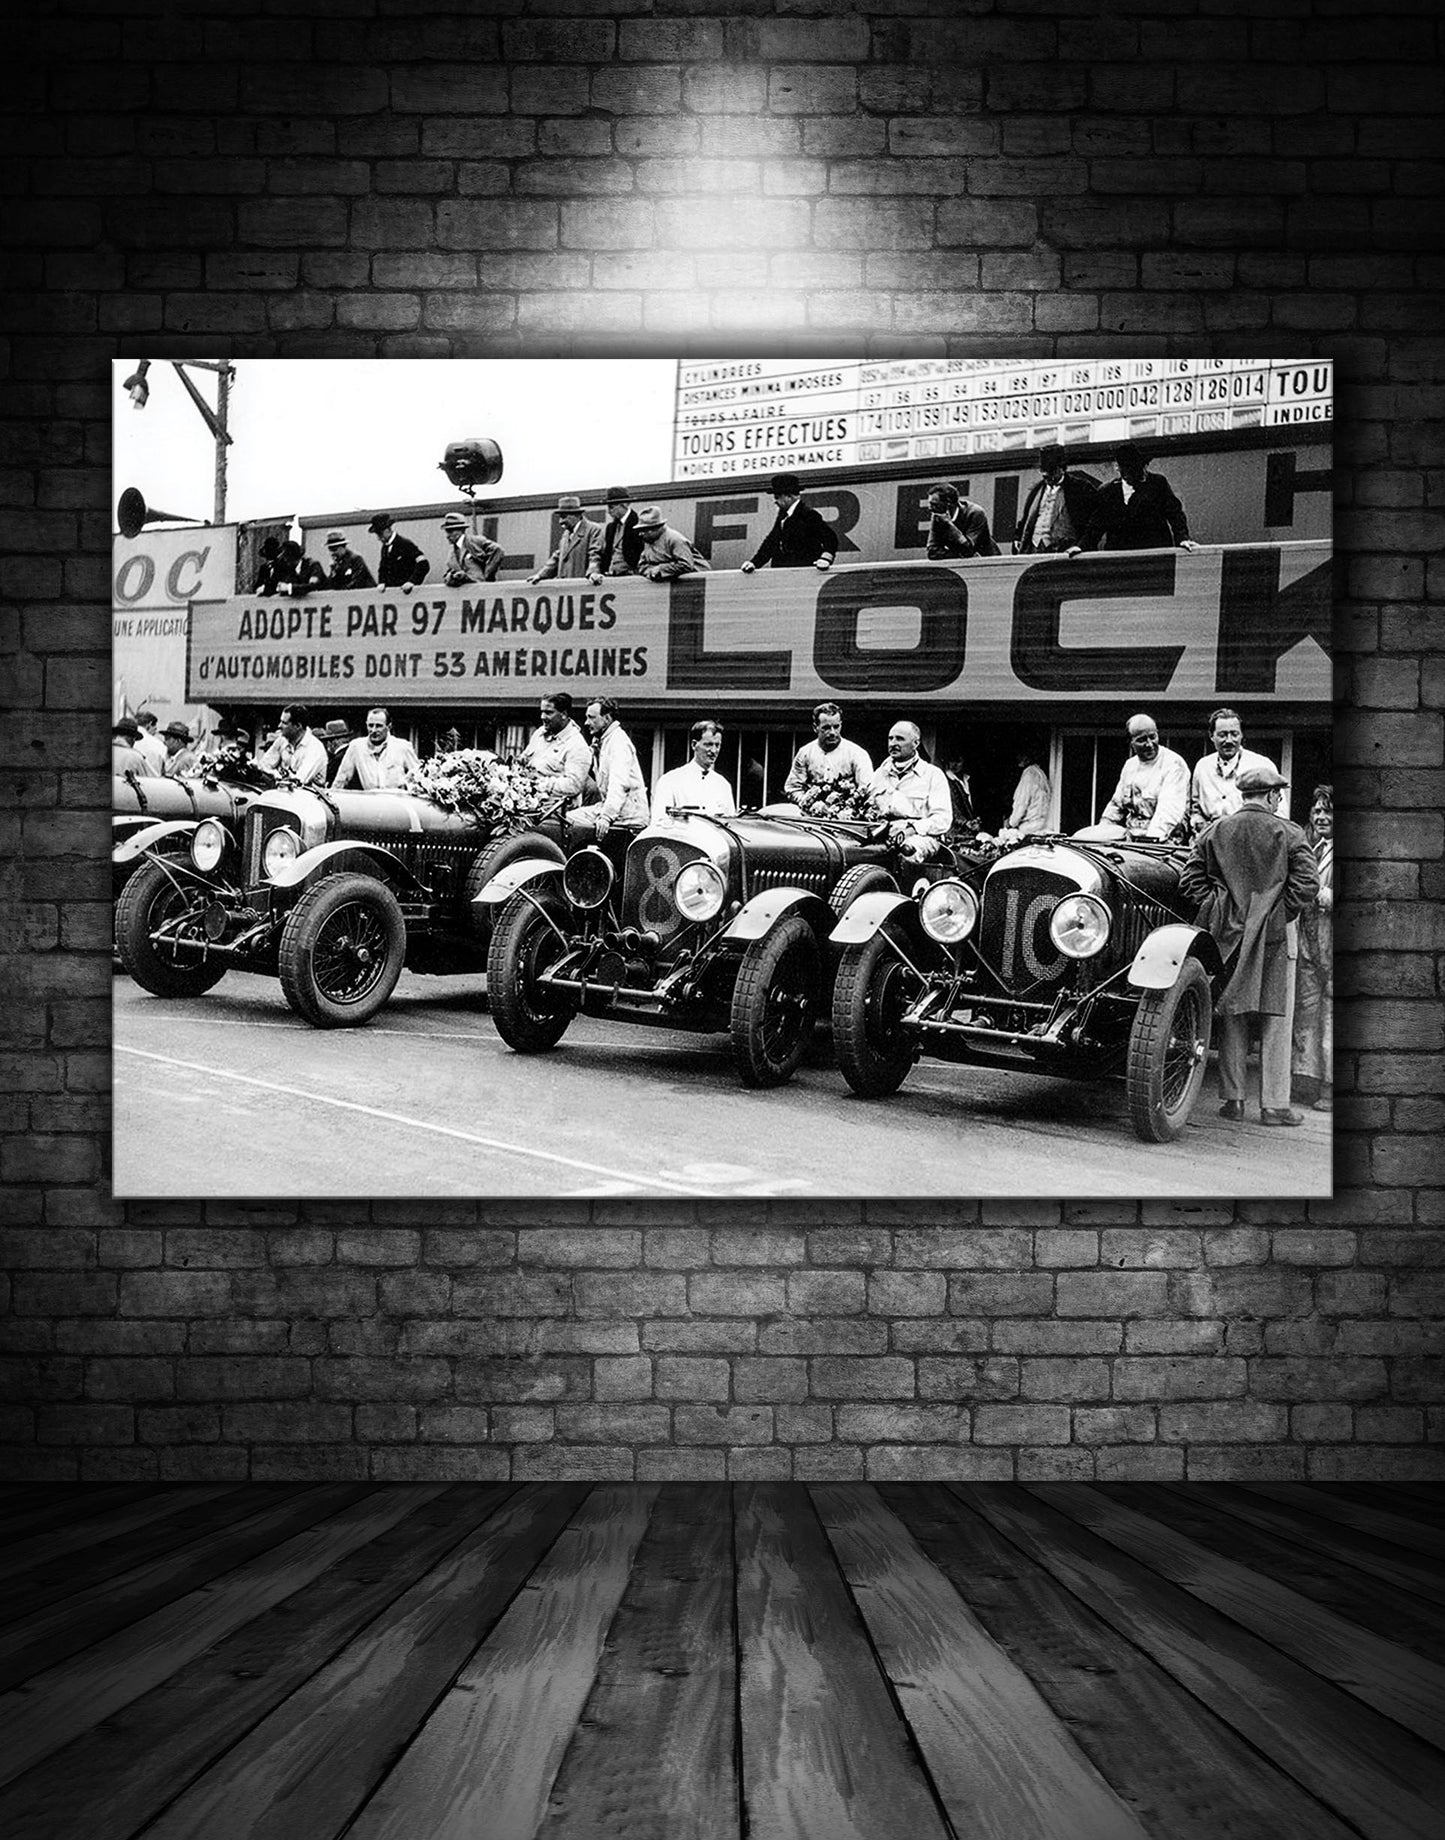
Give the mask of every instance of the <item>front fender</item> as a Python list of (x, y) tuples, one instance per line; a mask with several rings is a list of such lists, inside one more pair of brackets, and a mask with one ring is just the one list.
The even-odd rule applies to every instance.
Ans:
[(112, 864), (121, 865), (133, 862), (151, 850), (165, 847), (168, 854), (175, 853), (175, 845), (194, 834), (201, 820), (167, 820), (150, 823), (113, 848)]
[(922, 932), (917, 917), (917, 905), (912, 895), (882, 890), (863, 894), (850, 903), (846, 911), (831, 932), (830, 943), (841, 948), (864, 943), (896, 917), (903, 920), (909, 932), (916, 935)]
[(832, 921), (832, 911), (823, 899), (810, 891), (785, 886), (768, 889), (752, 897), (733, 918), (719, 938), (724, 946), (744, 947), (768, 934), (782, 919), (797, 914), (805, 919), (820, 939), (828, 937)]
[(1217, 944), (1207, 932), (1184, 923), (1177, 923), (1158, 928), (1143, 941), (1129, 967), (1126, 981), (1136, 989), (1167, 989), (1176, 982), (1180, 968), (1188, 958), (1198, 959), (1216, 984), (1222, 975), (1223, 967)]
[(288, 865), (267, 878), (273, 887), (283, 890), (298, 889), (323, 876), (352, 868), (361, 873), (374, 875), (400, 892), (427, 897), (427, 890), (388, 850), (362, 840), (337, 839), (303, 852)]
[(473, 899), (473, 904), (497, 905), (505, 902), (522, 886), (550, 877), (560, 884), (564, 865), (554, 859), (538, 858), (522, 858), (505, 866), (493, 876)]

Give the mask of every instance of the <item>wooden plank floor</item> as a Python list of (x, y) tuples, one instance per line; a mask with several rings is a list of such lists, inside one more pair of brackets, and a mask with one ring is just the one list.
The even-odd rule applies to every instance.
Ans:
[(1445, 1493), (1286, 1485), (572, 1485), (218, 1486), (0, 1490), (0, 1832), (9, 1840), (533, 1840), (1349, 1840), (1438, 1840), (1445, 1816)]

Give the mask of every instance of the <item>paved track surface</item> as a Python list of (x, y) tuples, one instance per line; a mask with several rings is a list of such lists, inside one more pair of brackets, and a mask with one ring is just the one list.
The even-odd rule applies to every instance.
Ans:
[(275, 980), (235, 972), (194, 1002), (154, 999), (122, 975), (115, 979), (115, 1193), (127, 1197), (762, 1197), (1313, 1198), (1332, 1192), (1330, 1117), (1308, 1112), (1302, 1129), (1282, 1131), (1222, 1121), (1212, 1075), (1186, 1135), (1169, 1147), (1139, 1143), (1128, 1124), (1122, 1088), (921, 1061), (892, 1099), (858, 1100), (822, 1053), (784, 1089), (751, 1093), (737, 1083), (727, 1040), (581, 1018), (552, 1053), (519, 1057), (500, 1041), (486, 1013), (480, 979), (403, 976), (393, 1000), (368, 1028), (318, 1032), (288, 1011)]

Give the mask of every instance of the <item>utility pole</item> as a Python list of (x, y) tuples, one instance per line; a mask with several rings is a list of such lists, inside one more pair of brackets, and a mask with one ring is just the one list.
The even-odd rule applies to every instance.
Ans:
[[(211, 432), (215, 442), (213, 524), (219, 526), (225, 522), (227, 479), (227, 450), (232, 440), (227, 428), (230, 387), (235, 375), (235, 367), (228, 361), (193, 360), (171, 360), (173, 368)], [(140, 360), (133, 375), (126, 379), (124, 384), (136, 409), (143, 409), (148, 401), (149, 389), (146, 374), (150, 366), (150, 360)], [(217, 375), (218, 394), (216, 410), (212, 409), (187, 373), (191, 369), (207, 370)]]

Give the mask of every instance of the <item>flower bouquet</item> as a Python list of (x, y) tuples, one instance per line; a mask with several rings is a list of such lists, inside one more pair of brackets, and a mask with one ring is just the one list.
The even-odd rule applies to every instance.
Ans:
[(543, 791), (534, 767), (519, 759), (505, 760), (486, 750), (466, 749), (430, 757), (408, 777), (405, 789), (446, 809), (467, 816), (505, 835), (532, 827), (540, 818), (551, 801)]
[(811, 774), (792, 796), (794, 802), (803, 814), (810, 817), (869, 823), (878, 821), (881, 815), (869, 790), (854, 780), (845, 778), (826, 780)]
[(247, 788), (263, 790), (272, 788), (281, 783), (278, 775), (258, 765), (245, 750), (234, 742), (222, 740), (216, 748), (199, 756), (185, 778), (198, 778), (212, 787), (221, 783)]

